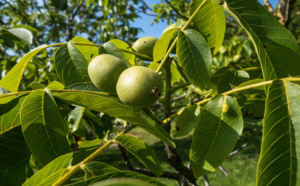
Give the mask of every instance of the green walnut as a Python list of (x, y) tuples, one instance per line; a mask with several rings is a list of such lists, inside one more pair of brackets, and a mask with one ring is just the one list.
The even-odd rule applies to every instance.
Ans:
[(97, 56), (92, 59), (88, 66), (88, 73), (93, 84), (100, 90), (109, 93), (115, 94), (116, 92), (116, 86), (118, 79), (120, 75), (127, 67), (125, 63), (120, 59), (112, 55), (107, 54), (103, 54)]
[(150, 106), (154, 104), (159, 98), (163, 91), (163, 81), (159, 74), (153, 70), (143, 66), (135, 66), (129, 68), (122, 72), (117, 83), (117, 87), (116, 88), (118, 96), (122, 102), (129, 105), (140, 108), (145, 108)]
[[(132, 46), (132, 49), (138, 53), (148, 56), (151, 58), (153, 58), (153, 54), (154, 46), (158, 38), (149, 36), (148, 37), (144, 37), (137, 40), (136, 40)], [(139, 57), (143, 60), (147, 60), (149, 59)]]

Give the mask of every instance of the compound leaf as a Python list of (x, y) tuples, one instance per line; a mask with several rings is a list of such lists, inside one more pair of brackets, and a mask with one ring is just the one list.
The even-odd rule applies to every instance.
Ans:
[(148, 116), (142, 109), (134, 108), (123, 103), (119, 99), (100, 93), (94, 92), (94, 93), (82, 91), (76, 92), (67, 92), (56, 94), (55, 97), (64, 101), (70, 103), (78, 105), (100, 112), (125, 120), (144, 129), (167, 143), (172, 147), (176, 147), (172, 139), (168, 133), (159, 125)]

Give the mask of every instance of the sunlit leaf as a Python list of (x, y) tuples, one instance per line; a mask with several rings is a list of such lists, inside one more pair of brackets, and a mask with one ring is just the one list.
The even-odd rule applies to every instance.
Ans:
[[(39, 186), (45, 186), (41, 184), (41, 182), (58, 171), (63, 169), (67, 167), (70, 163), (72, 159), (73, 155), (73, 153), (68, 153), (57, 158), (44, 167), (39, 171), (29, 178), (23, 185), (24, 186), (34, 186), (32, 185)], [(50, 185), (54, 183), (53, 181), (52, 183), (48, 183), (48, 185)]]
[[(86, 39), (80, 36), (77, 36), (72, 39), (73, 44), (74, 43), (76, 43), (77, 44), (75, 44), (79, 51), (84, 55), (85, 59), (89, 62), (92, 58), (93, 57), (97, 56), (98, 54), (98, 50), (97, 46), (81, 45), (82, 44), (93, 44), (93, 43)], [(77, 43), (80, 43), (80, 45), (78, 44)]]
[(173, 41), (175, 37), (177, 36), (173, 37), (173, 34), (178, 33), (179, 28), (174, 28), (169, 30), (164, 33), (163, 34), (156, 42), (154, 47), (154, 51), (153, 56), (154, 62), (158, 62), (163, 59), (171, 43), (169, 42)]
[(58, 50), (55, 55), (55, 67), (56, 71), (61, 83), (65, 86), (69, 86), (77, 83), (86, 82), (91, 82), (87, 71), (88, 63), (88, 62), (85, 58), (85, 57), (75, 45), (72, 41), (69, 41), (68, 43), (61, 46)]
[(202, 89), (204, 89), (209, 83), (211, 71), (212, 58), (210, 50), (208, 45), (203, 36), (197, 31), (192, 29), (189, 29), (184, 32), (180, 31), (179, 34), (177, 44), (177, 49), (178, 63), (182, 70), (186, 75), (191, 82), (196, 86)]
[(34, 56), (41, 51), (49, 47), (48, 45), (42, 45), (34, 49), (29, 52), (24, 56), (21, 59), (4, 77), (4, 78), (1, 79), (0, 83), (0, 87), (4, 88), (12, 92), (17, 92), (19, 88), (20, 82), (23, 75), (25, 69), (27, 65)]
[(278, 21), (273, 15), (269, 13), (267, 9), (260, 4), (257, 0), (227, 0), (225, 4), (224, 3), (225, 10), (229, 12), (240, 24), (244, 28), (246, 32), (252, 40), (257, 54), (261, 64), (262, 71), (264, 76), (264, 80), (271, 80), (284, 77), (300, 75), (300, 63), (299, 48), (297, 42), (292, 34), (282, 25)]
[(264, 121), (263, 126), (263, 133), (261, 149), (257, 172), (257, 185), (299, 185), (299, 163), (300, 155), (299, 151), (300, 145), (299, 141), (300, 137), (300, 132), (299, 128), (300, 122), (300, 86), (296, 84), (288, 82), (284, 80), (274, 80), (270, 86), (267, 97)]
[[(124, 41), (116, 39), (111, 39), (113, 40), (108, 41), (113, 44), (119, 49), (125, 50), (131, 52), (133, 52), (132, 48), (126, 43)], [(135, 60), (134, 62), (135, 56), (136, 55), (124, 52), (123, 53), (124, 55), (127, 60), (131, 66), (134, 66), (135, 64)]]
[(243, 119), (241, 111), (239, 106), (233, 98), (229, 96), (218, 95), (211, 100), (207, 104), (201, 111), (199, 120), (193, 135), (191, 148), (190, 151), (190, 156), (191, 166), (193, 170), (195, 177), (198, 177), (208, 172), (212, 172), (219, 167), (232, 151), (240, 134), (242, 133), (243, 127)]
[[(203, 34), (206, 39), (208, 43), (209, 47), (214, 49), (214, 54), (216, 54), (219, 50), (222, 45), (225, 33), (226, 22), (225, 21), (225, 15), (224, 8), (215, 0), (208, 0), (202, 7), (195, 17), (192, 21), (195, 28)], [(190, 3), (189, 11), (190, 15), (192, 15), (204, 0), (192, 0)]]

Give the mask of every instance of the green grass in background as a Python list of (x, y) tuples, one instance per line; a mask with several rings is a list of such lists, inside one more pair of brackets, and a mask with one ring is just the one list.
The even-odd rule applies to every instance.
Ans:
[[(225, 162), (222, 165), (228, 173), (228, 178), (221, 170), (217, 169), (214, 173), (208, 174), (208, 178), (211, 186), (255, 186), (256, 168), (259, 154), (256, 148), (252, 145), (245, 148), (237, 154), (231, 157)], [(168, 164), (166, 152), (165, 152), (163, 143), (157, 138), (145, 131), (139, 128), (136, 128), (128, 134), (138, 137), (142, 140), (155, 151), (160, 161), (162, 166), (165, 171), (170, 171), (174, 172), (175, 170)], [(119, 149), (117, 145), (113, 145), (101, 155), (98, 160), (105, 162), (113, 166), (122, 170), (128, 170), (121, 156)], [(175, 140), (177, 147), (177, 151), (186, 166), (188, 163), (189, 148), (191, 143), (191, 136)], [(145, 168), (143, 164), (141, 163), (134, 157), (128, 152), (128, 156), (130, 159), (132, 164), (137, 167)], [(173, 180), (169, 179), (161, 178), (157, 178), (161, 181), (170, 186), (177, 186), (177, 182)], [(197, 180), (198, 185), (204, 185), (203, 176)]]

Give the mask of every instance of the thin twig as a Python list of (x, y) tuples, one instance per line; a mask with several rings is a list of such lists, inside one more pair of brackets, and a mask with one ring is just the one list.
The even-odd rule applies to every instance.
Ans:
[(247, 146), (249, 145), (249, 143), (245, 143), (236, 150), (231, 152), (228, 157), (229, 158), (234, 155), (238, 153)]
[(178, 12), (180, 11), (169, 2), (171, 1), (165, 0), (166, 3), (176, 12), (179, 16), (180, 17), (187, 20), (190, 19), (188, 17), (184, 15), (180, 12)]
[(209, 181), (207, 175), (202, 176), (204, 177), (204, 180), (205, 186), (210, 186)]
[(228, 173), (224, 167), (223, 166), (219, 166), (219, 169), (224, 173), (226, 177), (228, 177)]

